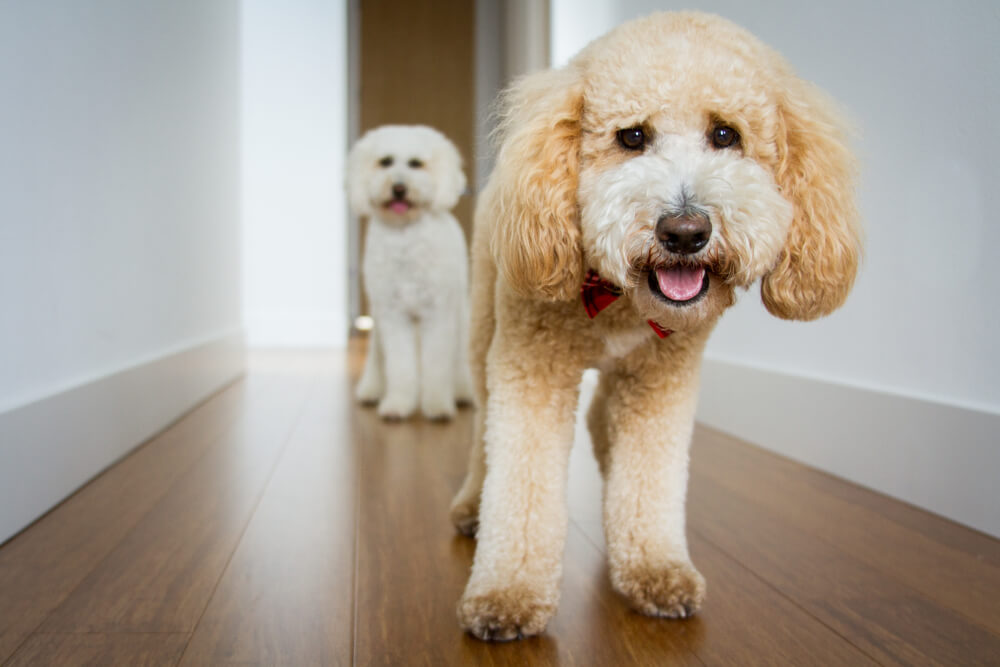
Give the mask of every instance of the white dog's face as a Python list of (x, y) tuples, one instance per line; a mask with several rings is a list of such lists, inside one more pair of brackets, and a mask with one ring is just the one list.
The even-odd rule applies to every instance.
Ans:
[(454, 145), (440, 132), (425, 126), (383, 126), (367, 132), (352, 149), (348, 163), (348, 187), (351, 206), (357, 215), (375, 217), (393, 224), (401, 224), (417, 219), (426, 212), (447, 211), (454, 206), (465, 187), (465, 179), (461, 166), (461, 157)]
[[(760, 75), (738, 55), (698, 47), (681, 34), (657, 44), (652, 58), (650, 44), (636, 44), (634, 57), (653, 60), (657, 66), (644, 69), (619, 69), (617, 77), (590, 77), (584, 96), (578, 197), (584, 253), (602, 276), (631, 292), (636, 304), (651, 317), (684, 324), (713, 314), (730, 303), (733, 287), (748, 287), (774, 265), (785, 243), (795, 210), (775, 182), (774, 138), (777, 103), (761, 92)], [(615, 56), (628, 61), (629, 45), (624, 41)]]

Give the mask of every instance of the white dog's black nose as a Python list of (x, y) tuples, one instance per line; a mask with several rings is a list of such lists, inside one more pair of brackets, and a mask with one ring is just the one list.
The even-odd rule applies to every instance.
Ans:
[(683, 215), (665, 215), (658, 220), (655, 232), (659, 241), (668, 251), (679, 254), (691, 254), (697, 252), (707, 245), (712, 231), (712, 226), (708, 216), (699, 214), (687, 214)]
[(406, 196), (407, 189), (405, 185), (400, 183), (397, 183), (392, 186), (392, 194), (395, 199), (402, 199)]

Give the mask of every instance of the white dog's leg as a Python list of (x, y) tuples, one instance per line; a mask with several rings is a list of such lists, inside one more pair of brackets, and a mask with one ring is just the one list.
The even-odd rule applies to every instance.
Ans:
[(456, 411), (453, 381), (453, 371), (457, 343), (456, 337), (457, 333), (453, 314), (444, 309), (429, 312), (420, 324), (421, 367), (420, 372), (420, 396), (421, 410), (424, 416), (430, 419), (451, 419)]
[(579, 371), (554, 359), (524, 354), (524, 348), (499, 333), (489, 354), (490, 391), (486, 406), (488, 427), (485, 444), (488, 467), (482, 493), (476, 551), (472, 572), (458, 610), (461, 626), (479, 638), (503, 640), (541, 633), (558, 606), (562, 559), (567, 527), (566, 484), (568, 457), (573, 436), (573, 416), (578, 394)]
[(356, 387), (355, 396), (362, 404), (376, 404), (383, 395), (384, 385), (383, 379), (381, 342), (379, 338), (377, 325), (372, 330), (369, 336), (369, 344), (364, 368), (360, 379)]
[(604, 417), (592, 413), (590, 421), (592, 428), (606, 428), (608, 450), (603, 453), (603, 470), (605, 478), (604, 521), (611, 577), (614, 588), (627, 597), (634, 608), (647, 615), (680, 618), (690, 616), (699, 608), (705, 594), (705, 580), (690, 561), (685, 532), (685, 508), (690, 440), (692, 434), (698, 380), (690, 375), (678, 382), (678, 377), (662, 373), (662, 365), (652, 365), (645, 371), (634, 369), (608, 382)]
[(380, 329), (379, 338), (381, 343), (385, 375), (385, 393), (378, 406), (378, 414), (387, 419), (404, 419), (412, 415), (416, 408), (419, 394), (416, 331), (415, 325), (405, 313), (387, 313), (377, 317)]

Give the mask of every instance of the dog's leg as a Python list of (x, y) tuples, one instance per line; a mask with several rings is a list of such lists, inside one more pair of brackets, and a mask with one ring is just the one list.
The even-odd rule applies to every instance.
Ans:
[(420, 400), (422, 414), (429, 419), (439, 419), (446, 420), (452, 418), (456, 411), (453, 381), (453, 373), (457, 328), (453, 314), (444, 309), (429, 312), (420, 322), (420, 353), (421, 357), (420, 380)]
[(382, 396), (384, 388), (382, 365), (382, 354), (377, 325), (372, 330), (369, 336), (369, 341), (365, 365), (360, 379), (356, 387), (355, 394), (357, 400), (364, 404), (369, 405), (377, 403)]
[(705, 594), (705, 580), (691, 563), (685, 535), (685, 501), (688, 473), (689, 448), (693, 425), (697, 388), (697, 369), (675, 369), (673, 374), (663, 372), (663, 364), (633, 367), (628, 373), (610, 379), (605, 420), (610, 445), (603, 468), (605, 479), (604, 520), (612, 584), (639, 611), (648, 615), (676, 618), (688, 617), (699, 608)]
[(472, 572), (457, 613), (462, 627), (480, 639), (505, 640), (541, 633), (557, 608), (563, 551), (567, 527), (566, 478), (580, 374), (566, 359), (532, 353), (525, 339), (499, 331), (489, 355), (490, 394), (486, 406), (488, 427), (485, 443), (488, 462), (479, 515), (478, 542)]
[(385, 393), (378, 406), (378, 414), (385, 419), (405, 419), (413, 413), (417, 406), (419, 388), (418, 381), (418, 363), (416, 339), (416, 327), (405, 313), (386, 313), (376, 317), (380, 327), (379, 340), (382, 344), (385, 376)]

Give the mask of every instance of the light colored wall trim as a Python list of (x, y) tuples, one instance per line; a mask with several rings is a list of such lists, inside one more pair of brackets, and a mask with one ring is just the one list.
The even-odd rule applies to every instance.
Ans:
[(75, 387), (0, 414), (0, 539), (2, 543), (39, 517), (101, 471), (223, 386), (242, 374), (245, 367), (245, 348), (243, 331), (238, 330), (203, 341), (89, 381)]
[(1000, 502), (996, 493), (1000, 456), (1000, 415), (922, 399), (784, 374), (706, 358), (703, 366), (698, 415), (699, 421), (786, 456), (918, 506), (995, 536), (1000, 536)]

